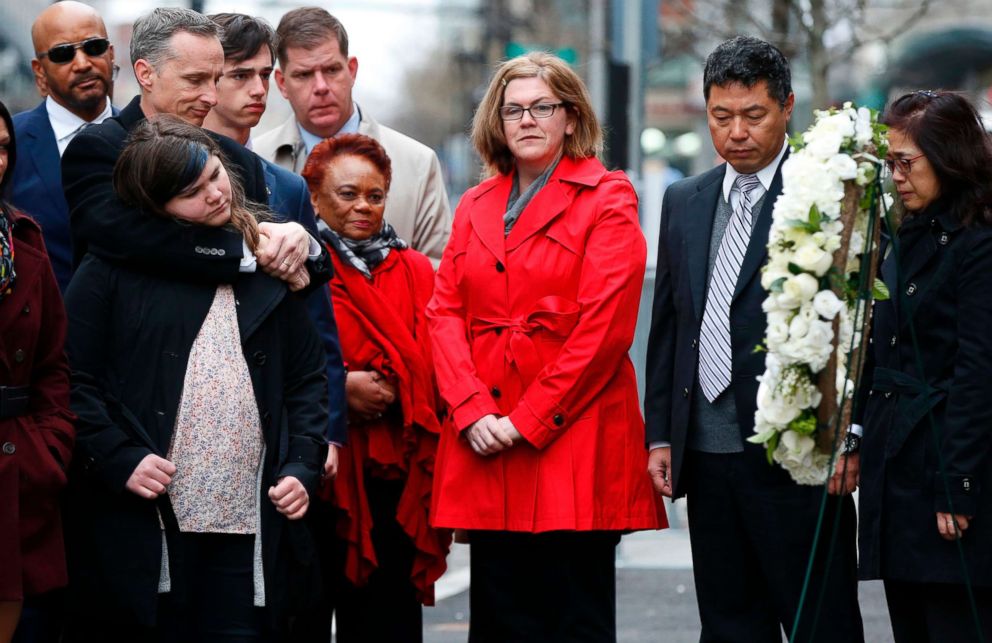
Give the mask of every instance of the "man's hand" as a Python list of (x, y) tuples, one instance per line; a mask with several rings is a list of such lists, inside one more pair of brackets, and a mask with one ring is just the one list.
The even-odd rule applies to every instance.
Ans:
[(338, 469), (338, 447), (334, 444), (328, 444), (327, 457), (324, 464), (324, 476), (329, 479), (332, 479), (336, 477)]
[(311, 236), (300, 224), (294, 222), (282, 223), (263, 222), (259, 224), (260, 244), (255, 254), (259, 266), (266, 272), (295, 286), (299, 280), (298, 272), (308, 260)]
[(126, 489), (142, 498), (154, 499), (166, 492), (167, 487), (176, 471), (175, 465), (169, 461), (154, 454), (149, 454), (143, 458), (129, 478), (126, 483)]
[(828, 493), (832, 495), (849, 495), (857, 488), (859, 481), (859, 465), (860, 459), (858, 453), (851, 453), (847, 455), (842, 454), (837, 457), (835, 465), (835, 470), (828, 482)]
[(296, 478), (289, 475), (278, 480), (276, 485), (270, 488), (268, 492), (269, 497), (279, 512), (286, 516), (290, 520), (296, 520), (301, 518), (305, 515), (309, 505), (309, 497), (302, 483)]
[(376, 371), (348, 371), (346, 379), (346, 397), (349, 409), (359, 420), (366, 421), (378, 419), (396, 399), (396, 389), (386, 378)]
[(478, 454), (484, 456), (497, 453), (513, 445), (513, 440), (506, 432), (494, 414), (488, 414), (476, 421), (472, 426), (465, 430), (465, 436), (473, 450)]
[(671, 447), (659, 447), (649, 451), (648, 464), (648, 472), (655, 490), (660, 494), (666, 497), (672, 498), (671, 461)]
[[(953, 541), (964, 535), (964, 532), (969, 528), (971, 516), (967, 516), (945, 512), (936, 512), (938, 533), (946, 540)], [(955, 531), (955, 518), (957, 524), (957, 528)]]

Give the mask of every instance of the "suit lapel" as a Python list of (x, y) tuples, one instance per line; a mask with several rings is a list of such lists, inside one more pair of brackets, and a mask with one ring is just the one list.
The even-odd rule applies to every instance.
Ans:
[(41, 177), (49, 197), (57, 210), (66, 211), (68, 206), (65, 201), (61, 177), (61, 161), (54, 132), (51, 127), (45, 103), (43, 101), (33, 112), (24, 133), (31, 141), (27, 147), (30, 149), (30, 159), (34, 166), (37, 175)]
[(236, 297), (238, 323), (243, 344), (257, 329), (262, 322), (279, 304), (288, 294), (286, 284), (282, 281), (264, 274), (255, 274), (241, 277), (234, 285), (234, 293)]
[(706, 293), (706, 280), (710, 242), (717, 204), (721, 196), (722, 185), (725, 172), (715, 172), (710, 181), (697, 186), (697, 191), (688, 198), (686, 204), (685, 242), (692, 298), (697, 321), (702, 319)]
[(512, 183), (512, 179), (508, 176), (500, 176), (495, 181), (493, 186), (477, 198), (478, 207), (471, 208), (470, 219), (473, 229), (483, 244), (494, 256), (498, 261), (505, 262), (505, 244), (503, 218), (499, 213), (505, 212)]
[(767, 255), (767, 246), (774, 205), (782, 190), (781, 164), (788, 158), (788, 151), (781, 161), (770, 186), (766, 193), (762, 207), (753, 225), (751, 237), (738, 276), (733, 299), (737, 298), (754, 275), (765, 262)]

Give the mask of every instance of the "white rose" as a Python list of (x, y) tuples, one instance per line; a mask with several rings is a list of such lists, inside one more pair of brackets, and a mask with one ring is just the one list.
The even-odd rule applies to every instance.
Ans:
[(830, 320), (834, 318), (845, 304), (830, 290), (825, 290), (815, 294), (812, 301), (814, 310), (823, 318)]
[(810, 242), (804, 244), (796, 249), (792, 259), (793, 262), (802, 269), (807, 271), (812, 272), (818, 276), (822, 276), (828, 271), (832, 264), (833, 259), (831, 254), (818, 247), (815, 243)]
[(789, 277), (783, 284), (783, 293), (801, 302), (810, 301), (819, 289), (818, 281), (813, 277), (806, 273), (802, 273)]
[(869, 109), (865, 107), (860, 107), (857, 111), (857, 117), (855, 123), (855, 142), (859, 147), (863, 147), (867, 145), (871, 142), (873, 135), (871, 120), (871, 113)]
[(858, 165), (848, 154), (837, 154), (827, 159), (827, 164), (828, 170), (842, 180), (848, 180), (856, 178), (858, 171)]
[(780, 440), (780, 445), (782, 445), (787, 453), (787, 458), (797, 463), (803, 463), (812, 452), (815, 446), (815, 441), (810, 437), (790, 430), (784, 432)]

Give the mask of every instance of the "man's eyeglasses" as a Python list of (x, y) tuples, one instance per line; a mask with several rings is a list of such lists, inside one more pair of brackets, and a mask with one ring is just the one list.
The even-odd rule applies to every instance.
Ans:
[(885, 165), (889, 173), (892, 174), (897, 168), (903, 176), (909, 175), (912, 171), (912, 165), (914, 161), (919, 159), (926, 155), (922, 154), (912, 157), (890, 158), (885, 159)]
[(52, 63), (59, 64), (64, 64), (70, 62), (75, 56), (76, 49), (82, 49), (87, 56), (93, 57), (100, 56), (107, 52), (110, 44), (108, 38), (96, 37), (74, 43), (61, 44), (51, 48), (45, 52), (37, 52), (36, 56), (40, 59), (47, 56)]
[(554, 113), (556, 108), (564, 106), (564, 103), (539, 103), (526, 108), (516, 105), (505, 105), (499, 108), (500, 117), (505, 121), (510, 121), (521, 120), (525, 112), (529, 113), (534, 119), (543, 119), (551, 117)]

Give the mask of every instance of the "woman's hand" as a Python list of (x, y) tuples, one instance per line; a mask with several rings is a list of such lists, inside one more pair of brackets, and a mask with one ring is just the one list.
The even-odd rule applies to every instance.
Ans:
[(338, 445), (331, 443), (333, 444), (328, 444), (328, 450), (324, 465), (324, 478), (332, 479), (336, 477), (338, 470), (338, 461), (339, 457), (338, 452)]
[(276, 486), (269, 488), (268, 495), (278, 511), (290, 520), (296, 520), (301, 518), (306, 514), (309, 504), (309, 497), (305, 488), (297, 478), (289, 476), (278, 479)]
[(154, 454), (149, 454), (143, 458), (129, 478), (126, 483), (126, 489), (139, 496), (146, 499), (154, 499), (163, 494), (176, 471), (175, 465), (171, 462)]
[(396, 391), (395, 386), (379, 373), (371, 371), (348, 371), (346, 381), (346, 395), (349, 411), (361, 421), (368, 421), (379, 418), (396, 399)]
[(311, 237), (301, 225), (294, 222), (283, 223), (261, 222), (259, 226), (260, 244), (255, 254), (259, 266), (266, 272), (295, 286), (299, 278), (298, 272), (303, 266), (309, 255)]
[[(966, 516), (958, 514), (953, 514), (945, 512), (936, 512), (938, 533), (946, 540), (953, 541), (964, 535), (964, 531), (968, 529), (972, 516)], [(955, 518), (957, 525), (957, 530), (955, 530)]]
[(465, 436), (473, 450), (478, 454), (484, 456), (494, 454), (513, 446), (515, 440), (521, 439), (521, 435), (506, 417), (497, 419), (495, 415), (488, 414), (475, 422), (472, 426), (465, 430)]

